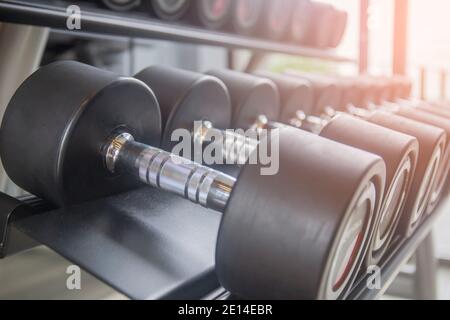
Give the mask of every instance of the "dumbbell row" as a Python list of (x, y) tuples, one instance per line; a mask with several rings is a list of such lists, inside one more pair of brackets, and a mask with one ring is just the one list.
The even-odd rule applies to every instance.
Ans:
[(271, 0), (159, 0), (146, 1), (136, 0), (101, 0), (104, 5), (113, 10), (121, 11), (138, 10), (142, 9), (161, 19), (173, 21), (181, 21), (196, 25), (201, 25), (211, 29), (220, 29), (235, 32), (244, 35), (258, 36), (273, 40), (288, 40), (298, 44), (307, 45), (323, 48), (330, 47), (338, 47), (344, 35), (347, 23), (347, 13), (337, 9), (331, 5), (307, 0), (285, 0), (281, 1)]
[[(422, 125), (413, 122), (406, 125), (406, 133), (414, 134), (416, 137), (396, 132), (358, 120), (342, 117), (329, 126), (327, 133), (322, 133), (332, 139), (382, 155), (391, 165), (390, 177), (386, 192), (387, 192), (382, 215), (385, 219), (380, 221), (379, 235), (378, 239), (374, 239), (374, 252), (376, 258), (369, 259), (368, 263), (375, 263), (379, 261), (387, 249), (401, 216), (404, 205), (406, 204), (405, 212), (401, 225), (405, 229), (401, 232), (408, 236), (418, 227), (427, 204), (436, 173), (437, 162), (440, 161), (439, 154), (444, 142), (443, 133), (435, 128), (422, 129)], [(266, 106), (276, 109), (276, 90), (272, 90), (272, 99), (270, 99), (271, 86), (265, 81), (230, 71), (220, 70), (220, 71), (209, 72), (224, 81), (230, 90), (232, 100), (234, 100), (234, 112), (241, 116), (242, 110), (246, 110), (247, 117), (254, 119)], [(419, 162), (419, 169), (413, 180), (418, 153), (418, 137), (421, 144), (428, 143), (427, 138), (430, 134), (437, 142), (436, 152), (423, 152)], [(164, 72), (160, 73), (154, 72), (150, 69), (142, 73), (154, 74), (154, 79), (145, 81), (151, 86), (158, 82), (162, 85), (172, 83), (174, 79), (164, 81)], [(387, 123), (383, 126), (400, 131), (408, 120), (398, 118), (393, 127)], [(391, 149), (385, 146), (385, 141), (377, 140), (381, 136), (391, 141)], [(349, 128), (358, 129), (359, 135), (354, 137)], [(406, 197), (412, 183), (413, 189), (410, 198)], [(380, 115), (378, 121), (383, 122), (387, 115)], [(267, 112), (272, 115), (278, 113), (273, 110)], [(164, 96), (164, 93), (159, 92), (159, 96)], [(186, 113), (184, 119), (190, 115)], [(292, 89), (300, 86), (291, 86)], [(282, 92), (288, 92), (286, 88)], [(240, 126), (244, 125), (241, 120)], [(242, 116), (237, 117), (242, 120)], [(247, 120), (247, 124), (252, 122)], [(372, 146), (368, 142), (372, 141)], [(373, 122), (377, 123), (376, 118)]]
[[(156, 148), (147, 146), (134, 142), (131, 134), (125, 131), (113, 135), (113, 140), (108, 140), (106, 156), (105, 162), (110, 164), (107, 168), (111, 171), (115, 171), (115, 163), (124, 171), (132, 173), (145, 183), (170, 191), (206, 206), (220, 211), (224, 210), (232, 193), (235, 179), (211, 169), (189, 162), (183, 165), (179, 165), (178, 161), (173, 162), (173, 155)], [(388, 198), (399, 196), (404, 199), (407, 195), (408, 185), (411, 179), (409, 176), (414, 172), (415, 162), (418, 153), (417, 140), (410, 136), (403, 135), (407, 143), (398, 143), (399, 148), (406, 145), (411, 149), (404, 153), (398, 152), (396, 153), (408, 155), (403, 158), (402, 165), (397, 166), (399, 174), (395, 175), (396, 178), (387, 178), (396, 183), (388, 184), (386, 188), (386, 197), (383, 201), (385, 207), (389, 203), (397, 203), (397, 210), (401, 207), (401, 201), (396, 201)], [(237, 83), (236, 88), (246, 88), (237, 94), (243, 96), (247, 95), (246, 99), (242, 99), (237, 109), (241, 114), (249, 116), (246, 120), (247, 124), (252, 122), (247, 120), (262, 114), (259, 108), (255, 108), (250, 96), (257, 91), (258, 86), (244, 86), (244, 82)], [(334, 131), (338, 128), (349, 128), (349, 124), (353, 123), (350, 127), (354, 128), (359, 126), (359, 132), (375, 130), (374, 136), (380, 131), (380, 128), (352, 118), (340, 117), (330, 122), (329, 128), (334, 125)], [(183, 78), (183, 72), (176, 70), (167, 70), (161, 69), (159, 73), (154, 69), (151, 68), (141, 73), (141, 75), (146, 73), (151, 74), (157, 79), (161, 80), (161, 75), (166, 74), (172, 74), (169, 78), (159, 82), (160, 88), (164, 88), (167, 80), (169, 84), (174, 77)], [(209, 83), (209, 85), (204, 85), (202, 90), (198, 89), (198, 93), (207, 88), (211, 89), (211, 83), (215, 83), (216, 87), (220, 89), (214, 93), (214, 89), (210, 92), (216, 97), (221, 95), (214, 94), (225, 88), (222, 84), (211, 76), (203, 76), (190, 74), (191, 78), (185, 84), (192, 84), (193, 79), (203, 77), (203, 81), (197, 81), (197, 83)], [(183, 100), (186, 106), (177, 106), (174, 110), (183, 114), (180, 110), (184, 110), (184, 116), (192, 112), (194, 104), (200, 102), (193, 99), (188, 99), (196, 96), (195, 87), (190, 87), (191, 92), (184, 96), (189, 98)], [(174, 115), (173, 110), (168, 110), (174, 107), (164, 99), (164, 94), (155, 90), (157, 97), (164, 101), (161, 105), (163, 111), (166, 107), (166, 117), (171, 121), (167, 121), (166, 126), (170, 128), (178, 127), (173, 123)], [(228, 73), (230, 75), (230, 71), (215, 71), (210, 74), (217, 74), (222, 77), (227, 84), (234, 82), (236, 78), (224, 76)], [(197, 180), (190, 181), (189, 177), (194, 177), (197, 173), (211, 178), (206, 179), (207, 183), (201, 186)], [(211, 106), (225, 106), (227, 97), (226, 90), (222, 96), (223, 100), (217, 99), (213, 99)], [(342, 141), (343, 137), (337, 138), (332, 129), (328, 129), (331, 138), (351, 145), (356, 143), (353, 141), (348, 142)], [(400, 189), (395, 188), (389, 197), (389, 186), (399, 185)], [(374, 242), (374, 252), (379, 252), (381, 244)], [(253, 77), (240, 75), (247, 80), (257, 80)], [(392, 132), (390, 137), (394, 137), (398, 138), (401, 134)], [(374, 232), (384, 233), (381, 229), (386, 229), (385, 225), (384, 228), (380, 227)], [(209, 120), (215, 117), (217, 112), (211, 112)], [(236, 92), (231, 91), (231, 101), (236, 96)], [(185, 79), (189, 77), (189, 73), (184, 72)], [(178, 96), (172, 92), (173, 98), (177, 100)], [(236, 113), (236, 107), (234, 104), (232, 113)], [(372, 209), (373, 212), (378, 211), (373, 204)], [(360, 149), (368, 149), (368, 147), (363, 145)], [(262, 100), (255, 99), (253, 102), (262, 102)], [(197, 108), (201, 109), (201, 104), (197, 104)], [(271, 108), (276, 108), (276, 101)], [(177, 89), (181, 89), (179, 85), (178, 87), (172, 83)], [(174, 176), (179, 178), (173, 181)], [(192, 114), (187, 118), (193, 118)], [(381, 188), (375, 188), (378, 192)], [(385, 221), (390, 221), (394, 219), (392, 218)], [(378, 154), (383, 153), (383, 151), (379, 151)], [(237, 77), (238, 73), (232, 76)], [(308, 140), (313, 138), (308, 136)], [(261, 83), (260, 78), (257, 82)], [(319, 141), (323, 143), (324, 139)], [(185, 94), (182, 89), (181, 93)], [(277, 113), (272, 110), (273, 114)], [(376, 229), (373, 225), (371, 228)], [(266, 85), (265, 81), (261, 81)], [(380, 225), (384, 224), (380, 221)], [(227, 108), (220, 108), (224, 110)]]
[[(448, 120), (448, 115), (443, 110), (437, 109), (429, 105), (414, 109), (396, 106), (394, 110), (390, 110), (391, 115), (378, 112), (368, 112), (350, 105), (345, 108), (348, 113), (353, 114), (377, 124), (417, 137), (422, 148), (421, 156), (419, 162), (412, 193), (418, 190), (423, 196), (416, 198), (415, 213), (411, 213), (413, 228), (405, 230), (407, 237), (417, 228), (420, 216), (424, 213), (424, 204), (428, 204), (427, 212), (431, 213), (438, 203), (447, 179), (449, 163), (448, 158), (448, 147), (443, 139), (444, 133), (449, 139)], [(318, 90), (327, 101), (332, 101), (327, 96), (334, 96), (338, 102), (337, 86), (327, 78), (290, 72), (289, 77), (272, 76), (265, 74), (258, 74), (272, 79), (285, 93), (285, 98), (293, 96), (293, 89), (288, 94), (289, 88), (296, 88), (298, 93), (300, 86), (304, 96), (308, 90), (312, 97)], [(304, 113), (296, 111), (297, 118), (289, 122), (300, 127), (311, 125), (315, 131), (324, 133), (331, 120), (336, 115), (336, 111), (328, 112), (320, 118), (313, 116), (308, 116)], [(401, 98), (407, 97), (410, 90), (410, 85), (406, 84), (402, 90)], [(284, 108), (288, 114), (293, 114), (292, 104), (284, 103)], [(321, 103), (308, 108), (310, 114), (312, 109), (318, 110), (317, 105), (320, 109)], [(322, 107), (321, 111), (314, 111), (318, 114), (327, 108)], [(347, 131), (349, 127), (340, 133), (347, 133), (352, 131)], [(445, 129), (445, 132), (436, 130), (438, 128)], [(428, 195), (431, 191), (431, 199), (427, 200)], [(372, 138), (382, 137), (381, 133)], [(355, 140), (355, 136), (347, 138)], [(433, 175), (437, 175), (435, 183)], [(295, 79), (291, 77), (298, 77), (302, 80)], [(392, 112), (400, 116), (393, 116)], [(308, 97), (305, 101), (311, 101)], [(335, 94), (330, 94), (334, 90)], [(427, 148), (427, 152), (422, 151)], [(364, 148), (364, 144), (360, 147)]]
[[(321, 114), (321, 118), (311, 117), (306, 117), (304, 124), (310, 125), (310, 129), (320, 131), (327, 121), (336, 115), (337, 110), (343, 111), (364, 118), (370, 118), (374, 111), (380, 110), (422, 123), (444, 129), (447, 136), (447, 142), (450, 138), (450, 129), (446, 120), (450, 117), (449, 113), (426, 102), (421, 102), (406, 100), (411, 91), (411, 83), (402, 77), (396, 77), (392, 79), (384, 79), (385, 83), (381, 86), (382, 79), (373, 78), (371, 79), (382, 93), (368, 95), (374, 99), (363, 99), (369, 103), (364, 107), (372, 111), (369, 111), (356, 107), (350, 102), (343, 104), (336, 110), (330, 107), (321, 107), (316, 104), (316, 114)], [(432, 212), (439, 202), (446, 180), (449, 168), (450, 149), (448, 143), (444, 150), (436, 184), (431, 196), (432, 198), (429, 204), (428, 212)], [(335, 88), (335, 97), (339, 95), (344, 96), (336, 88), (346, 89), (341, 85), (335, 85), (336, 79), (330, 82), (330, 79), (326, 77), (314, 76), (318, 82), (322, 82), (322, 86), (329, 85), (328, 89)], [(311, 77), (310, 75), (291, 73), (291, 75), (298, 75), (304, 77)], [(367, 77), (362, 79), (367, 82)]]
[[(142, 180), (189, 198), (189, 193), (178, 187), (187, 184), (186, 173), (206, 172), (211, 177), (209, 186), (217, 185), (222, 192), (208, 194), (204, 199), (215, 199), (202, 203), (220, 210), (225, 207), (217, 244), (216, 261), (218, 277), (227, 289), (245, 298), (333, 298), (344, 297), (355, 277), (371, 233), (371, 227), (377, 216), (384, 190), (385, 168), (383, 160), (375, 155), (353, 148), (295, 129), (286, 128), (280, 131), (280, 172), (274, 176), (261, 176), (259, 166), (245, 165), (237, 180), (189, 161), (185, 167), (171, 161), (172, 155), (157, 148), (161, 141), (158, 103), (151, 89), (139, 81), (121, 77), (76, 63), (65, 62), (53, 64), (40, 69), (20, 87), (9, 104), (2, 126), (1, 147), (2, 160), (8, 173), (15, 182), (27, 190), (60, 205), (67, 205), (128, 190), (138, 186), (136, 180)], [(182, 179), (174, 179), (172, 173), (180, 174)], [(325, 149), (330, 157), (321, 156)], [(140, 172), (141, 179), (133, 178)], [(130, 170), (135, 174), (125, 174)]]

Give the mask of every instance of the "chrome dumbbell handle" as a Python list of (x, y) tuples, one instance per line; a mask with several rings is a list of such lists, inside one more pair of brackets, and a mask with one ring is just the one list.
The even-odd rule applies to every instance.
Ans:
[(120, 133), (111, 138), (105, 148), (104, 158), (107, 169), (113, 173), (127, 173), (132, 174), (138, 178), (145, 184), (176, 194), (203, 206), (220, 212), (224, 212), (236, 180), (234, 178), (217, 171), (156, 148), (139, 143), (134, 140), (133, 136), (128, 133)]
[[(223, 160), (228, 164), (234, 164), (241, 165), (245, 164), (253, 152), (257, 149), (259, 142), (256, 136), (254, 138), (230, 131), (214, 128), (210, 122), (204, 121), (201, 126), (195, 129), (193, 133), (193, 140), (194, 144), (203, 145), (207, 143), (217, 144), (218, 146), (217, 150), (220, 150)], [(216, 139), (212, 142), (209, 141), (212, 137), (220, 137), (220, 139)]]

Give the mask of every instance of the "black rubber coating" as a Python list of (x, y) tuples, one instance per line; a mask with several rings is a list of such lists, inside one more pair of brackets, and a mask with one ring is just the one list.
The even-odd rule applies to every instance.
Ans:
[(208, 0), (196, 0), (195, 3), (196, 16), (198, 17), (199, 22), (205, 26), (210, 29), (220, 29), (224, 27), (228, 23), (232, 13), (233, 5), (234, 0), (218, 0), (214, 1)]
[[(332, 120), (322, 131), (320, 135), (338, 142), (358, 148), (381, 156), (386, 164), (386, 179), (385, 196), (380, 211), (379, 219), (373, 225), (374, 232), (365, 261), (367, 267), (377, 265), (385, 254), (394, 235), (409, 192), (411, 187), (417, 163), (419, 151), (419, 144), (416, 138), (348, 115), (339, 115)], [(383, 224), (380, 222), (384, 219)]]
[(427, 215), (433, 213), (436, 207), (439, 203), (442, 197), (444, 189), (448, 176), (450, 168), (450, 118), (446, 118), (424, 110), (432, 110), (431, 108), (423, 107), (425, 109), (422, 110), (405, 107), (400, 107), (396, 113), (401, 116), (425, 123), (442, 129), (446, 132), (446, 146), (438, 172), (438, 174), (427, 211)]
[(320, 48), (326, 48), (331, 46), (331, 40), (334, 35), (335, 30), (337, 21), (336, 22), (335, 10), (333, 6), (329, 4), (318, 2), (313, 2), (311, 7), (312, 21), (312, 25), (309, 31), (310, 32), (307, 43), (312, 46)]
[(370, 122), (392, 129), (417, 138), (420, 150), (416, 170), (411, 189), (406, 203), (405, 208), (399, 223), (398, 232), (402, 237), (410, 237), (418, 227), (427, 210), (433, 187), (436, 180), (438, 169), (441, 163), (445, 148), (446, 142), (446, 137), (445, 133), (442, 129), (403, 117), (381, 111), (373, 113), (368, 119)]
[[(380, 204), (383, 194), (386, 173), (383, 160), (378, 156), (293, 128), (280, 129), (279, 173), (274, 176), (261, 176), (260, 165), (248, 165), (244, 167), (232, 193), (229, 203), (222, 220), (216, 252), (216, 270), (222, 286), (241, 297), (255, 299), (334, 299), (345, 295), (358, 267), (371, 233), (369, 226), (374, 215), (365, 209), (360, 222), (361, 231), (355, 246), (349, 246), (350, 237), (343, 237), (343, 233), (358, 227), (349, 223), (356, 213), (355, 204), (361, 200), (361, 194), (370, 185), (374, 191), (373, 203)], [(348, 262), (344, 279), (335, 285), (335, 272), (343, 265), (335, 265), (337, 252), (352, 247), (352, 255)], [(362, 209), (367, 204), (363, 202)]]
[(340, 81), (337, 81), (338, 90), (341, 92), (341, 99), (339, 105), (337, 106), (337, 110), (346, 112), (349, 105), (357, 106), (360, 102), (360, 97), (359, 88), (357, 84), (353, 81), (344, 79), (340, 79)]
[(314, 91), (310, 82), (306, 80), (269, 72), (261, 71), (254, 73), (255, 76), (266, 78), (274, 82), (279, 91), (281, 99), (281, 110), (280, 121), (287, 123), (294, 118), (297, 111), (302, 111), (308, 114), (312, 113), (314, 105)]
[(345, 33), (347, 26), (348, 19), (348, 15), (347, 12), (334, 8), (334, 20), (335, 22), (332, 34), (330, 39), (329, 46), (333, 48), (334, 48), (338, 47), (340, 43), (341, 43)]
[(8, 106), (3, 120), (0, 139), (0, 153), (6, 172), (15, 183), (24, 189), (57, 205), (62, 206), (123, 192), (139, 186), (134, 177), (108, 174), (103, 161), (102, 152), (108, 138), (119, 128), (126, 128), (138, 141), (158, 147), (161, 137), (161, 119), (158, 104), (154, 95), (146, 85), (136, 79), (126, 78), (76, 62), (57, 62), (39, 69), (22, 84), (13, 97)]
[(233, 3), (232, 25), (235, 31), (240, 34), (249, 36), (250, 35), (254, 35), (257, 31), (260, 22), (263, 16), (264, 8), (264, 1), (258, 0), (234, 0)]
[(120, 11), (128, 11), (134, 8), (139, 6), (141, 4), (141, 0), (130, 0), (126, 2), (117, 1), (113, 0), (101, 0), (102, 3), (107, 7), (113, 10)]
[(309, 81), (312, 85), (314, 89), (314, 115), (320, 115), (324, 112), (326, 107), (331, 107), (337, 109), (341, 103), (342, 99), (341, 94), (343, 93), (339, 89), (335, 81), (330, 80), (328, 77), (304, 72), (296, 71), (287, 71), (286, 75), (303, 79)]
[(312, 5), (310, 0), (297, 0), (296, 3), (295, 8), (293, 8), (293, 14), (292, 18), (290, 36), (293, 42), (303, 45), (307, 44), (311, 29), (314, 23), (312, 15)]
[(231, 124), (233, 128), (244, 129), (249, 129), (255, 122), (258, 116), (262, 115), (266, 116), (269, 120), (277, 121), (280, 113), (280, 96), (276, 85), (270, 80), (239, 72), (225, 69), (208, 71), (207, 74), (217, 77), (224, 82), (230, 94), (233, 111), (232, 120)]
[(259, 35), (263, 37), (268, 39), (277, 41), (285, 39), (291, 25), (293, 9), (296, 3), (295, 0), (285, 0), (281, 1), (267, 0), (262, 0), (264, 3), (264, 7), (262, 17), (260, 18), (258, 30), (259, 30)]
[(222, 129), (229, 129), (231, 125), (231, 118), (232, 112), (230, 98), (224, 83), (215, 77), (193, 72), (168, 67), (158, 66), (152, 66), (140, 72), (135, 77), (148, 85), (155, 94), (160, 105), (163, 127), (163, 134), (161, 144), (162, 148), (168, 151), (172, 151), (172, 147), (179, 142), (171, 140), (172, 133), (177, 129), (186, 129), (190, 131), (194, 130), (194, 121), (206, 120), (211, 122), (215, 128)]
[(172, 1), (174, 0), (152, 0), (148, 1), (149, 9), (151, 13), (155, 15), (161, 19), (166, 20), (173, 21), (182, 19), (187, 13), (189, 11), (190, 7), (194, 2), (190, 0), (179, 0), (180, 4), (177, 4), (177, 7), (173, 7), (173, 10), (168, 10), (160, 3), (167, 2), (169, 6)]

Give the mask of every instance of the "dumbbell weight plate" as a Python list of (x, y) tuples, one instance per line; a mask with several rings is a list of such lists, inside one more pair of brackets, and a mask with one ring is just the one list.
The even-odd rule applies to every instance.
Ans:
[[(8, 107), (3, 120), (0, 141), (0, 151), (3, 164), (12, 180), (27, 191), (62, 206), (80, 202), (129, 190), (140, 186), (133, 177), (108, 174), (104, 167), (103, 159), (100, 155), (104, 143), (114, 130), (125, 126), (136, 138), (145, 143), (158, 146), (161, 135), (161, 122), (158, 104), (154, 96), (145, 84), (137, 80), (125, 78), (75, 62), (58, 62), (44, 67), (34, 74), (17, 90)], [(36, 137), (43, 137), (44, 141), (36, 142)], [(76, 83), (76, 86), (67, 86), (67, 82)], [(16, 137), (14, 142), (6, 137)], [(41, 134), (44, 129), (47, 134)], [(48, 156), (54, 154), (58, 156)]]
[(280, 97), (276, 86), (272, 81), (247, 74), (230, 70), (222, 69), (209, 71), (208, 74), (217, 78), (224, 82), (229, 91), (233, 110), (232, 121), (233, 128), (248, 129), (254, 124), (259, 115), (264, 115), (270, 120), (278, 120), (280, 109)]
[(190, 6), (193, 2), (190, 0), (151, 0), (150, 3), (152, 9), (155, 15), (162, 19), (172, 21), (181, 19), (188, 11)]
[(420, 224), (421, 220), (427, 209), (437, 174), (444, 152), (446, 140), (445, 132), (441, 129), (416, 121), (389, 113), (381, 112), (374, 112), (367, 120), (371, 122), (385, 127), (417, 138), (420, 150), (415, 174), (410, 192), (400, 221), (398, 230), (401, 235), (405, 237), (410, 237)]
[(142, 71), (136, 75), (136, 78), (142, 81), (150, 87), (155, 94), (159, 102), (161, 111), (163, 127), (163, 136), (161, 144), (163, 149), (170, 151), (179, 142), (171, 141), (171, 135), (177, 129), (185, 129), (191, 131), (194, 129), (194, 121), (198, 121), (205, 120), (211, 122), (215, 128), (222, 129), (230, 129), (231, 111), (230, 99), (225, 85), (215, 77), (173, 68), (157, 66), (152, 66)]
[(446, 146), (442, 158), (441, 164), (438, 171), (438, 175), (432, 193), (427, 211), (427, 214), (431, 214), (439, 203), (447, 180), (450, 168), (450, 118), (441, 117), (432, 113), (413, 108), (402, 107), (395, 113), (404, 117), (443, 129), (446, 133)]
[(341, 92), (338, 88), (334, 81), (331, 81), (328, 77), (296, 71), (288, 71), (284, 74), (291, 76), (307, 80), (311, 83), (314, 89), (315, 94), (314, 103), (314, 115), (320, 115), (324, 112), (327, 107), (331, 107), (336, 108), (340, 104), (341, 100)]
[(375, 231), (374, 235), (371, 240), (365, 262), (367, 267), (378, 264), (385, 254), (394, 235), (413, 180), (419, 152), (419, 145), (416, 138), (368, 122), (348, 115), (339, 115), (332, 120), (324, 128), (320, 134), (323, 137), (373, 153), (382, 157), (386, 164), (386, 185), (383, 201), (380, 212), (380, 219), (374, 222), (372, 227)]
[(314, 101), (314, 94), (312, 86), (307, 80), (276, 74), (269, 72), (260, 71), (253, 74), (256, 76), (266, 78), (274, 82), (279, 91), (281, 99), (281, 114), (280, 119), (282, 122), (287, 123), (296, 116), (296, 112), (300, 110), (310, 115), (313, 111)]
[(227, 23), (229, 18), (232, 11), (232, 4), (233, 0), (198, 0), (196, 3), (197, 9), (197, 13), (202, 24), (211, 29), (218, 29), (222, 27)]
[(293, 13), (291, 27), (291, 35), (293, 42), (297, 43), (302, 45), (307, 43), (311, 28), (313, 23), (311, 13), (312, 10), (311, 7), (312, 6), (310, 0), (297, 0), (296, 3), (294, 10), (293, 8)]
[(338, 47), (342, 40), (346, 30), (347, 24), (348, 16), (347, 12), (340, 10), (334, 9), (334, 13), (333, 13), (335, 17), (334, 19), (336, 23), (335, 23), (333, 32), (332, 32), (330, 41), (329, 46), (330, 47), (334, 48)]
[(141, 4), (141, 0), (102, 0), (103, 4), (107, 7), (113, 10), (120, 11), (128, 11), (140, 5)]
[(258, 27), (261, 18), (263, 13), (264, 7), (264, 1), (258, 0), (236, 0), (234, 1), (233, 18), (232, 16), (233, 21), (232, 23), (235, 31), (240, 34), (245, 35), (253, 35)]
[(324, 48), (329, 47), (331, 38), (333, 34), (336, 22), (334, 13), (335, 9), (331, 5), (323, 3), (317, 2), (312, 2), (312, 26), (310, 30), (310, 35), (308, 40), (308, 44), (320, 48)]
[(280, 40), (284, 38), (287, 33), (291, 23), (292, 13), (292, 9), (294, 6), (295, 2), (291, 0), (285, 0), (281, 1), (273, 0), (264, 0), (264, 11), (263, 16), (260, 20), (260, 24), (261, 36), (273, 40)]
[(274, 176), (261, 175), (260, 166), (248, 165), (243, 168), (222, 221), (216, 252), (216, 270), (221, 284), (242, 298), (264, 299), (334, 299), (345, 296), (357, 270), (371, 234), (370, 226), (383, 196), (385, 173), (384, 163), (379, 157), (294, 128), (280, 129), (279, 173)]

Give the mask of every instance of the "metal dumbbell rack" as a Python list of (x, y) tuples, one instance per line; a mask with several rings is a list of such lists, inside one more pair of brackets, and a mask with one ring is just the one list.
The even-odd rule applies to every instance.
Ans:
[[(221, 289), (215, 275), (214, 266), (215, 243), (221, 215), (209, 212), (174, 196), (155, 190), (136, 190), (129, 193), (102, 199), (65, 209), (55, 209), (45, 202), (34, 197), (13, 198), (0, 193), (0, 259), (41, 244), (49, 247), (128, 297), (136, 299), (226, 299), (230, 295)], [(115, 13), (107, 10), (88, 8), (83, 10), (83, 29), (74, 33), (80, 36), (88, 35), (98, 37), (110, 36), (157, 39), (208, 45), (234, 49), (248, 49), (256, 53), (275, 52), (355, 64), (357, 60), (339, 56), (331, 51), (284, 44), (185, 26), (181, 28), (175, 24), (153, 20), (145, 16)], [(66, 30), (66, 7), (71, 3), (63, 1), (41, 0), (5, 0), (0, 2), (0, 21), (4, 22), (52, 28), (56, 30)], [(367, 290), (365, 277), (355, 286), (350, 298), (357, 299), (372, 299), (381, 296), (387, 289), (402, 267), (429, 235), (440, 210), (438, 209), (409, 240), (398, 239), (392, 249), (389, 257), (382, 267), (382, 290)], [(364, 70), (367, 60), (362, 55), (359, 69)], [(362, 0), (362, 9), (367, 8), (367, 0)], [(367, 52), (362, 42), (361, 53)]]

